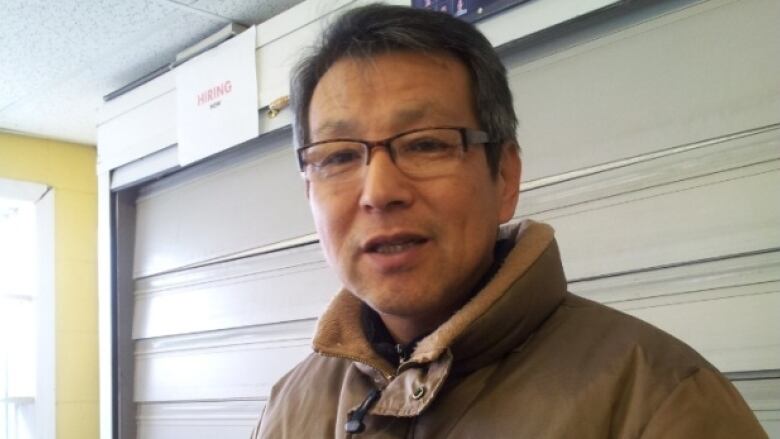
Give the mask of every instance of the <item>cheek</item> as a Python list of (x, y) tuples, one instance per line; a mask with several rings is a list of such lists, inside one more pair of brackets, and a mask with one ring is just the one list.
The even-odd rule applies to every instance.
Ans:
[(473, 227), (477, 228), (484, 227), (489, 227), (494, 222), (497, 215), (497, 204), (495, 198), (495, 193), (490, 185), (473, 182), (462, 189), (462, 200), (459, 204), (461, 208), (460, 213), (465, 220), (469, 222), (469, 227)]
[(333, 263), (337, 258), (339, 252), (347, 238), (347, 234), (351, 223), (347, 207), (344, 202), (337, 197), (324, 197), (313, 195), (310, 199), (310, 205), (319, 239), (329, 263)]
[(464, 184), (463, 180), (458, 186), (445, 192), (440, 192), (436, 198), (437, 202), (432, 208), (436, 215), (439, 233), (443, 233), (441, 243), (445, 246), (447, 254), (454, 258), (453, 263), (460, 259), (464, 262), (470, 256), (464, 253), (474, 251), (484, 237), (485, 223), (490, 217), (484, 198), (484, 191), (479, 191), (475, 184)]
[(462, 188), (458, 211), (451, 212), (452, 218), (462, 218), (461, 229), (464, 251), (471, 252), (481, 252), (486, 247), (492, 248), (495, 234), (499, 224), (498, 217), (498, 205), (495, 192), (492, 187), (485, 184), (473, 183)]

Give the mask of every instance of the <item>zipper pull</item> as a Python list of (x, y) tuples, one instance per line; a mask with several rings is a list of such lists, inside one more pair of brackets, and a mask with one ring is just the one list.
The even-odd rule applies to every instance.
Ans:
[(409, 359), (410, 353), (408, 347), (410, 346), (405, 346), (401, 344), (396, 344), (395, 347), (396, 352), (398, 355), (399, 359), (399, 363), (402, 363)]
[(345, 429), (347, 433), (356, 434), (362, 433), (365, 429), (365, 424), (363, 423), (363, 419), (369, 410), (381, 396), (381, 390), (377, 389), (373, 389), (357, 409), (349, 416), (348, 421), (345, 425)]

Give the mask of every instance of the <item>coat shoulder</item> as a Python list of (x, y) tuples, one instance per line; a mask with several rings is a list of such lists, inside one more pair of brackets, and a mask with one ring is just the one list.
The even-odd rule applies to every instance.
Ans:
[[(729, 428), (754, 432), (761, 430), (754, 416), (730, 381), (695, 350), (682, 341), (658, 328), (637, 318), (587, 299), (568, 294), (561, 306), (540, 328), (526, 354), (541, 369), (556, 376), (561, 386), (561, 394), (588, 402), (588, 410), (594, 410), (594, 418), (608, 413), (610, 434), (618, 437), (633, 436), (650, 429), (648, 424), (665, 425), (657, 420), (671, 419), (672, 414), (684, 412), (688, 415), (679, 419), (677, 427), (682, 431), (696, 431), (725, 417)], [(645, 437), (665, 437), (651, 434)], [(762, 437), (753, 434), (743, 437)]]
[[(559, 306), (526, 341), (497, 363), (478, 370), (451, 387), (451, 400), (460, 395), (470, 406), (459, 425), (462, 438), (480, 434), (486, 437), (506, 437), (509, 431), (519, 437), (638, 438), (729, 437), (697, 433), (714, 431), (709, 427), (716, 425), (726, 432), (750, 432), (750, 435), (730, 437), (759, 437), (760, 428), (751, 412), (731, 383), (690, 346), (661, 330), (632, 316), (577, 296), (567, 295)], [(448, 400), (438, 407), (443, 412), (459, 405)], [(517, 407), (523, 407), (524, 416), (517, 417)], [(552, 412), (556, 422), (549, 422)]]
[(559, 309), (561, 325), (577, 331), (576, 341), (592, 347), (590, 356), (600, 356), (613, 359), (624, 357), (632, 358), (636, 361), (641, 361), (646, 367), (646, 372), (672, 378), (677, 382), (681, 381), (701, 369), (716, 370), (712, 365), (690, 346), (674, 336), (643, 320), (607, 306), (569, 293)]

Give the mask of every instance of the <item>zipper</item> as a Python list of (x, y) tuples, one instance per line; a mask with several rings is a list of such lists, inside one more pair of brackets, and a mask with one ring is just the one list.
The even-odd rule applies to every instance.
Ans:
[(413, 352), (413, 349), (410, 349), (410, 345), (396, 344), (395, 346), (395, 350), (398, 356), (399, 360), (399, 365), (409, 360)]

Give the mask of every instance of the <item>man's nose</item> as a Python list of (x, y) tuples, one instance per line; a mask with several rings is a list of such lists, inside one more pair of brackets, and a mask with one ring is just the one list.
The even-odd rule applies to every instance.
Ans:
[(365, 170), (360, 201), (361, 208), (373, 211), (385, 211), (410, 205), (413, 200), (413, 192), (411, 182), (395, 164), (387, 150), (383, 148), (377, 148), (373, 153)]

